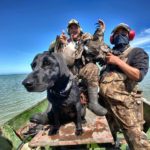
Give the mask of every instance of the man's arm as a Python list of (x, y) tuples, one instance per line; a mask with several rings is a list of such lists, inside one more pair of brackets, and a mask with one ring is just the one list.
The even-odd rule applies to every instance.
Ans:
[(127, 63), (122, 60), (117, 56), (113, 55), (112, 53), (108, 53), (106, 57), (107, 64), (113, 64), (117, 66), (131, 79), (135, 81), (139, 81), (141, 77), (141, 75), (140, 70), (127, 64)]

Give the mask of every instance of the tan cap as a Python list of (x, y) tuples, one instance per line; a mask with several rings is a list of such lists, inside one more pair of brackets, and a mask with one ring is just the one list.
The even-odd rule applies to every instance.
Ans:
[(75, 24), (80, 27), (79, 22), (77, 20), (73, 19), (71, 19), (68, 23), (67, 29), (68, 27), (69, 29), (70, 25)]
[(119, 25), (112, 30), (112, 33), (115, 33), (119, 28), (123, 28), (129, 32), (131, 31), (131, 29), (128, 25), (124, 23), (120, 23)]
[(72, 24), (76, 24), (79, 28), (81, 33), (83, 33), (83, 31), (81, 27), (80, 26), (79, 22), (75, 19), (71, 19), (68, 23), (67, 30), (68, 35), (69, 33), (69, 28)]

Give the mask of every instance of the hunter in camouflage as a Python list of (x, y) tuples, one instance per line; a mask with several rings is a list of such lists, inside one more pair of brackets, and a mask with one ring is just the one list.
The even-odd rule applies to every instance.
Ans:
[(122, 130), (129, 146), (130, 150), (150, 150), (150, 143), (149, 143), (145, 133), (143, 131), (142, 126), (144, 122), (143, 120), (142, 113), (138, 112), (139, 102), (139, 98), (137, 102), (138, 88), (138, 83), (143, 79), (146, 74), (148, 70), (149, 64), (148, 60), (149, 60), (148, 54), (144, 50), (140, 48), (134, 48), (130, 47), (129, 43), (134, 37), (134, 31), (130, 29), (129, 25), (124, 24), (120, 24), (112, 31), (111, 42), (114, 46), (113, 51), (118, 51), (117, 56), (109, 52), (106, 56), (106, 66), (101, 76), (100, 83), (100, 93), (103, 97), (107, 108), (109, 113), (113, 119)]
[[(101, 106), (98, 102), (99, 80), (99, 69), (97, 65), (96, 66), (96, 61), (94, 60), (99, 53), (92, 51), (94, 50), (88, 49), (87, 43), (92, 40), (94, 40), (94, 35), (96, 36), (96, 34), (93, 35), (93, 36), (88, 33), (83, 33), (78, 21), (74, 19), (73, 19), (69, 21), (67, 29), (68, 29), (68, 34), (70, 37), (68, 40), (66, 36), (63, 32), (58, 39), (57, 37), (57, 39), (54, 47), (54, 51), (63, 53), (63, 54), (68, 66), (73, 74), (79, 78), (86, 80), (87, 84), (88, 98), (89, 102), (88, 103), (88, 108), (96, 114), (100, 116), (104, 116), (107, 112), (107, 110)], [(98, 37), (103, 37), (104, 32), (105, 28), (103, 21), (99, 20), (98, 24), (99, 24), (100, 27), (98, 28), (96, 33), (99, 33)]]
[[(93, 36), (91, 34), (87, 33), (83, 33), (82, 29), (78, 21), (74, 19), (72, 19), (68, 22), (67, 31), (67, 32), (69, 36), (69, 39), (64, 32), (59, 36), (57, 36), (55, 41), (50, 44), (49, 50), (50, 52), (61, 53), (66, 61), (67, 64), (70, 70), (75, 77), (77, 77), (77, 81), (80, 78), (86, 80), (88, 92), (88, 106), (91, 111), (100, 116), (104, 116), (107, 112), (107, 110), (98, 103), (99, 79), (99, 68), (96, 64), (96, 58), (98, 54), (99, 56), (99, 52), (96, 48), (96, 52), (92, 49), (88, 49), (88, 45), (92, 42), (91, 41), (98, 43), (96, 44), (98, 45), (100, 39), (104, 39), (103, 38), (105, 27), (103, 21), (99, 20), (97, 29)], [(31, 120), (36, 120), (34, 121), (42, 124), (46, 124), (48, 121), (47, 114), (47, 110), (49, 110), (50, 105), (48, 105), (48, 107), (46, 111), (40, 114), (37, 114), (32, 117)], [(95, 44), (92, 45), (95, 46)]]

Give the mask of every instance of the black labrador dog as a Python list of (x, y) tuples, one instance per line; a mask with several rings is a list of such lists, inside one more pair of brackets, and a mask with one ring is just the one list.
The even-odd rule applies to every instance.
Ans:
[(41, 92), (47, 90), (47, 97), (49, 101), (52, 105), (51, 111), (53, 115), (53, 119), (49, 119), (54, 121), (53, 125), (49, 132), (49, 135), (56, 134), (60, 126), (61, 122), (60, 118), (73, 116), (76, 127), (76, 135), (78, 135), (82, 134), (83, 130), (82, 131), (81, 116), (81, 112), (80, 93), (76, 81), (72, 76), (62, 55), (63, 54), (57, 53), (51, 53), (47, 51), (46, 51), (41, 54), (38, 54), (34, 59), (31, 65), (33, 71), (32, 71), (22, 83), (29, 92)]

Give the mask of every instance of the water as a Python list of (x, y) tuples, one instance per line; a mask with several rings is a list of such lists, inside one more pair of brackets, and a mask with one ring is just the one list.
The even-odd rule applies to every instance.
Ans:
[[(32, 106), (46, 97), (46, 92), (40, 93), (31, 93), (27, 92), (21, 83), (26, 76), (27, 75), (0, 75), (0, 125), (21, 112)], [(144, 97), (150, 100), (150, 70), (140, 85), (141, 88), (144, 92)]]
[(146, 99), (150, 101), (150, 69), (149, 67), (149, 71), (146, 75), (144, 79), (140, 84), (141, 91), (142, 89), (144, 93), (143, 94)]
[(40, 93), (31, 93), (27, 92), (23, 85), (21, 84), (26, 75), (0, 75), (0, 125), (16, 115), (30, 107), (40, 101), (46, 97), (46, 92)]

